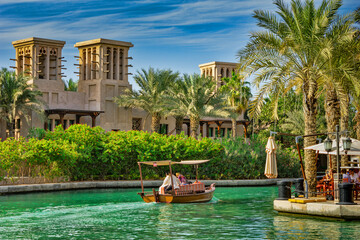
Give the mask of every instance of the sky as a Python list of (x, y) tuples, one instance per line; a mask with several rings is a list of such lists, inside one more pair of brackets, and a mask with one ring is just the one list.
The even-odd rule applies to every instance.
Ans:
[[(63, 55), (67, 61), (64, 72), (67, 79), (72, 78), (77, 81), (74, 55), (78, 55), (77, 48), (74, 48), (74, 43), (92, 39), (101, 38), (132, 42), (135, 46), (129, 50), (129, 55), (134, 58), (128, 62), (134, 66), (128, 71), (134, 73), (143, 68), (147, 69), (151, 67), (163, 69), (170, 69), (188, 74), (199, 73), (199, 64), (215, 61), (236, 62), (236, 52), (246, 45), (251, 32), (259, 30), (252, 15), (255, 10), (260, 9), (272, 11), (276, 10), (272, 0), (187, 0), (180, 1), (171, 0), (102, 0), (0, 0), (0, 67), (8, 67), (15, 64), (8, 59), (16, 57), (11, 41), (32, 37), (38, 37), (66, 41), (63, 51)], [(360, 0), (343, 0), (342, 13), (346, 13), (355, 9), (360, 6)], [(134, 84), (130, 75), (129, 83)], [(316, 4), (322, 1), (315, 0)]]

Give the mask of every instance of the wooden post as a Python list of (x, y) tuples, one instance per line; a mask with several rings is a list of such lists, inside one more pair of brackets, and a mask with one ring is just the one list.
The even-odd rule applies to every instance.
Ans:
[(154, 188), (152, 189), (155, 201), (155, 202), (159, 202), (159, 198), (157, 194), (155, 189)]
[(60, 119), (60, 124), (62, 125), (63, 129), (65, 129), (64, 122), (64, 115), (66, 114), (62, 113), (59, 113)]
[(174, 185), (172, 175), (171, 160), (169, 163), (170, 175), (171, 179), (172, 191), (172, 195), (174, 195), (175, 190), (174, 189)]
[(244, 137), (246, 140), (247, 136), (247, 128), (250, 122), (245, 122), (244, 125)]
[(206, 121), (205, 126), (206, 126), (205, 137), (209, 137), (209, 125)]
[(144, 193), (143, 178), (142, 177), (141, 164), (142, 163), (138, 162), (140, 175), (141, 185), (142, 193)]
[(92, 120), (92, 127), (95, 127), (95, 124), (96, 116), (92, 114), (91, 116)]
[(223, 121), (216, 121), (215, 124), (216, 122), (218, 132), (216, 137), (221, 137), (221, 133), (220, 133), (222, 122)]
[(204, 134), (203, 128), (204, 122), (201, 122), (200, 120), (200, 131), (201, 137), (205, 137)]

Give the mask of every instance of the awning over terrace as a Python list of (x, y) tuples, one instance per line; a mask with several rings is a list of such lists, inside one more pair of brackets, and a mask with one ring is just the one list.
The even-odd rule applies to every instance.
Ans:
[[(96, 117), (100, 115), (100, 113), (104, 113), (104, 111), (85, 110), (67, 109), (48, 109), (44, 111), (47, 117), (52, 114), (58, 114), (60, 118), (60, 125), (61, 123), (64, 128), (64, 116), (67, 114), (75, 114), (76, 116), (76, 124), (79, 124), (80, 122), (80, 117), (85, 116), (90, 116), (92, 119), (92, 127), (95, 127), (95, 123)], [(46, 120), (44, 124), (44, 129), (47, 130), (48, 128), (48, 123)]]
[[(222, 118), (218, 118), (204, 117), (206, 118), (202, 118), (199, 122), (200, 126), (200, 132), (202, 136), (207, 137), (208, 137), (208, 132), (206, 131), (204, 135), (203, 125), (205, 124), (207, 127), (211, 124), (216, 124), (218, 129), (218, 132), (220, 132), (220, 127), (221, 129), (222, 124), (227, 123), (232, 123), (231, 119)], [(251, 122), (248, 120), (237, 120), (236, 123), (238, 125), (243, 125), (244, 127), (244, 133), (245, 139), (247, 136), (247, 128), (248, 126)], [(184, 118), (183, 124), (186, 124), (187, 126), (188, 131), (188, 135), (190, 135), (190, 119), (188, 118)]]

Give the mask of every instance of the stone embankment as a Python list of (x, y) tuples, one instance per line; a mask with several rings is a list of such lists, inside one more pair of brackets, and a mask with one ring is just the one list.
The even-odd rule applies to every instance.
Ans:
[[(0, 194), (6, 195), (9, 194), (40, 192), (58, 191), (69, 190), (105, 188), (140, 188), (141, 184), (139, 180), (133, 181), (92, 181), (76, 182), (56, 183), (36, 184), (16, 185), (12, 185), (0, 186)], [(265, 186), (276, 185), (277, 181), (285, 179), (259, 179), (255, 180), (203, 180), (206, 186), (212, 183), (216, 183), (216, 187), (244, 187), (261, 186)], [(144, 187), (146, 188), (159, 187), (163, 182), (159, 180), (144, 181)]]

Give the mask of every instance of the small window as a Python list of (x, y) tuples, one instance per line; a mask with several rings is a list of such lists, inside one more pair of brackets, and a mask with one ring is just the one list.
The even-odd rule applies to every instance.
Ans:
[(75, 124), (75, 120), (69, 120), (69, 126), (74, 125)]
[(137, 131), (141, 130), (141, 118), (133, 118), (132, 121), (132, 130), (139, 130)]
[(168, 134), (168, 124), (160, 124), (160, 132), (158, 133), (163, 134)]
[(55, 127), (59, 125), (60, 125), (60, 120), (56, 119), (55, 122)]

